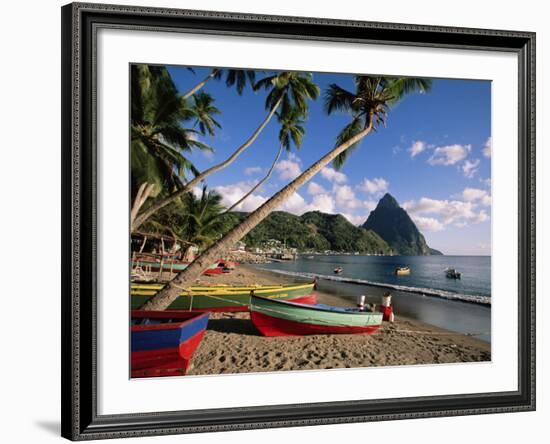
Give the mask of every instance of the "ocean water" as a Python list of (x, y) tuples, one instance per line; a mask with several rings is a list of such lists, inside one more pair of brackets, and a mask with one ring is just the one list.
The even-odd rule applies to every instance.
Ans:
[[(487, 256), (366, 256), (340, 255), (316, 255), (311, 258), (304, 255), (293, 261), (263, 264), (259, 267), (280, 273), (305, 278), (319, 277), (319, 289), (343, 297), (356, 299), (361, 295), (367, 296), (367, 302), (379, 303), (383, 293), (387, 291), (391, 292), (395, 312), (442, 328), (474, 336), (490, 342), (491, 316), (491, 258)], [(448, 267), (452, 267), (462, 273), (462, 280), (447, 279), (444, 271)], [(412, 274), (404, 276), (396, 276), (394, 272), (397, 266), (409, 266)], [(344, 269), (343, 273), (336, 275), (332, 271), (338, 266)]]

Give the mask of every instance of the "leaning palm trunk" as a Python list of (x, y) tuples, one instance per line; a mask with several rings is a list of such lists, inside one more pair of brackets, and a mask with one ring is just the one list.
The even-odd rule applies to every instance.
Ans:
[(282, 96), (272, 108), (267, 116), (246, 142), (242, 145), (230, 156), (222, 162), (209, 168), (184, 185), (182, 188), (174, 192), (165, 198), (154, 204), (136, 217), (131, 227), (132, 233), (136, 230), (150, 217), (164, 207), (189, 191), (208, 176), (228, 166), (257, 139), (259, 135), (272, 118), (282, 102)]
[(205, 86), (208, 82), (209, 81), (216, 76), (219, 70), (217, 69), (213, 69), (205, 79), (204, 79), (187, 92), (183, 95), (183, 99), (187, 99)]
[(274, 210), (310, 179), (339, 155), (368, 135), (373, 128), (372, 116), (367, 127), (345, 142), (329, 152), (305, 171), (299, 176), (253, 212), (241, 223), (235, 227), (198, 257), (185, 270), (180, 273), (170, 282), (154, 297), (143, 305), (142, 310), (164, 310), (171, 305), (181, 292), (181, 290), (187, 288), (217, 259), (255, 227)]
[(272, 174), (273, 170), (279, 159), (283, 149), (283, 145), (281, 144), (277, 154), (269, 170), (265, 176), (255, 185), (240, 199), (228, 208), (225, 212), (226, 213), (231, 211), (244, 201), (255, 191), (259, 188), (269, 179)]
[(139, 211), (153, 191), (155, 186), (146, 182), (144, 182), (138, 189), (134, 202), (131, 209), (130, 217), (131, 225), (133, 225)]

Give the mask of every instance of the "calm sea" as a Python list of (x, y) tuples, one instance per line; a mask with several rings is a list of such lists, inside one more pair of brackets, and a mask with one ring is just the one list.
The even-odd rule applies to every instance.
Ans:
[[(491, 256), (364, 256), (342, 255), (316, 255), (312, 257), (303, 255), (294, 261), (263, 264), (259, 267), (285, 274), (308, 278), (318, 277), (320, 290), (355, 299), (360, 295), (365, 294), (368, 302), (378, 302), (382, 294), (388, 290), (392, 292), (394, 309), (397, 313), (450, 330), (473, 335), (483, 340), (490, 341), (491, 297)], [(448, 267), (454, 268), (462, 273), (462, 280), (447, 279), (444, 271)], [(395, 276), (395, 269), (399, 266), (409, 266), (412, 274), (405, 276)], [(333, 274), (334, 267), (342, 267), (344, 271), (338, 275)]]

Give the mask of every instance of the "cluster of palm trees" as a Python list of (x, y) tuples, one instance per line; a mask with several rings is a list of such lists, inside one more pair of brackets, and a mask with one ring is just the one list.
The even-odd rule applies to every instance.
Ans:
[[(205, 249), (194, 261), (141, 308), (148, 310), (163, 310), (173, 302), (183, 288), (190, 286), (202, 272), (323, 168), (332, 162), (336, 168), (341, 168), (350, 154), (369, 133), (385, 123), (389, 108), (409, 93), (429, 91), (431, 84), (430, 80), (419, 78), (398, 78), (375, 76), (354, 76), (354, 91), (349, 91), (336, 84), (331, 84), (324, 94), (325, 111), (329, 116), (335, 112), (344, 112), (350, 116), (350, 123), (337, 135), (335, 145), (301, 174), (225, 234), (214, 241), (211, 234), (227, 231), (226, 219), (218, 216), (222, 213), (220, 196), (203, 188), (201, 196), (194, 196), (192, 191), (209, 176), (227, 167), (253, 144), (265, 127), (275, 118), (280, 127), (278, 135), (278, 150), (267, 174), (226, 211), (230, 211), (265, 183), (271, 175), (283, 151), (301, 147), (310, 102), (315, 100), (322, 94), (311, 73), (285, 71), (272, 73), (257, 80), (255, 71), (212, 69), (207, 76), (184, 94), (179, 94), (166, 68), (135, 64), (132, 68), (132, 187), (134, 198), (131, 221), (132, 231), (136, 230), (145, 224), (171, 226), (174, 234), (201, 245)], [(221, 112), (216, 108), (214, 98), (202, 90), (211, 81), (224, 79), (227, 87), (235, 87), (239, 95), (248, 87), (265, 92), (265, 115), (252, 132), (225, 160), (201, 172), (185, 156), (192, 150), (213, 150), (199, 140), (201, 135), (214, 135), (221, 126), (215, 118)]]

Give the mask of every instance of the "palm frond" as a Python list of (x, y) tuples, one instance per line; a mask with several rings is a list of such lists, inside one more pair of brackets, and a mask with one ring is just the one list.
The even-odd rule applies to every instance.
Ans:
[(325, 93), (324, 102), (324, 108), (326, 113), (330, 115), (335, 111), (349, 112), (352, 110), (355, 97), (354, 94), (339, 86), (335, 84), (331, 84), (328, 89)]
[(231, 87), (236, 86), (237, 93), (241, 96), (248, 82), (252, 86), (254, 86), (255, 80), (255, 72), (252, 70), (245, 70), (231, 69), (226, 71), (226, 86)]
[[(335, 146), (339, 146), (346, 142), (353, 137), (362, 131), (364, 128), (362, 120), (358, 115), (352, 119), (351, 123), (344, 127), (337, 137)], [(350, 154), (359, 146), (360, 142), (357, 142), (341, 153), (333, 160), (333, 165), (336, 170), (340, 170), (343, 166), (347, 160)]]
[(261, 89), (269, 89), (273, 87), (274, 85), (274, 79), (278, 76), (274, 75), (273, 75), (262, 78), (253, 85), (253, 91), (257, 91)]
[(403, 98), (406, 95), (417, 92), (425, 93), (430, 91), (432, 86), (432, 80), (425, 78), (406, 78), (394, 78), (388, 79), (385, 89), (390, 98), (387, 102), (389, 105), (393, 105)]

